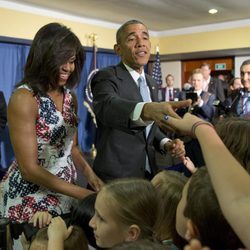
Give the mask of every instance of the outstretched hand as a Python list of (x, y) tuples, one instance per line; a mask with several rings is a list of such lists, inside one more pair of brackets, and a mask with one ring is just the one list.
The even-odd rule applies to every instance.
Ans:
[(195, 123), (204, 121), (196, 116), (189, 113), (186, 113), (182, 119), (176, 118), (172, 116), (165, 117), (162, 122), (165, 124), (164, 127), (169, 128), (169, 127), (174, 131), (185, 135), (194, 136), (192, 133), (192, 128)]
[(184, 100), (186, 101), (170, 102), (162, 102), (158, 103), (154, 102), (145, 104), (142, 111), (141, 118), (145, 121), (154, 121), (161, 128), (165, 131), (175, 131), (173, 127), (169, 126), (168, 125), (165, 121), (165, 116), (170, 116), (176, 119), (181, 119), (177, 113), (175, 112), (177, 109), (187, 107), (191, 105), (191, 100)]
[(185, 156), (185, 147), (183, 141), (180, 140), (180, 139), (176, 139), (168, 142), (164, 145), (165, 151), (170, 152), (173, 157), (178, 158), (184, 158)]

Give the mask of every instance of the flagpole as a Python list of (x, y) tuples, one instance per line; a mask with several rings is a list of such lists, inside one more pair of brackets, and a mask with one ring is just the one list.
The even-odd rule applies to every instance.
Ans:
[(93, 47), (93, 70), (96, 70), (97, 66), (96, 61), (97, 45), (96, 47), (97, 34), (95, 33), (91, 33), (89, 36), (89, 37), (91, 40)]
[(156, 53), (159, 53), (159, 45), (157, 45), (156, 48)]

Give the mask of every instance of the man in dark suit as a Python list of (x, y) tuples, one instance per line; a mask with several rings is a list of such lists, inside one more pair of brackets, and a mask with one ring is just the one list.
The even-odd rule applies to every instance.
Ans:
[[(1, 90), (0, 92), (0, 142), (1, 140), (3, 131), (5, 127), (7, 120), (7, 110), (6, 103), (3, 92)], [(2, 170), (1, 165), (1, 147), (0, 149), (0, 180), (1, 180), (4, 173), (4, 170)]]
[(5, 127), (7, 120), (7, 110), (6, 103), (4, 95), (2, 91), (0, 91), (0, 134), (1, 134)]
[(220, 102), (224, 102), (225, 100), (225, 96), (224, 91), (223, 84), (220, 79), (217, 79), (211, 76), (211, 69), (210, 64), (206, 63), (201, 64), (201, 68), (204, 80), (203, 81), (203, 90), (210, 93), (214, 94), (216, 99), (220, 101)]
[(179, 101), (181, 99), (180, 96), (180, 89), (178, 88), (174, 88), (174, 76), (170, 74), (168, 74), (165, 79), (166, 83), (162, 84), (161, 88), (162, 92), (162, 101)]
[(168, 119), (167, 115), (171, 114), (176, 116), (171, 106), (177, 107), (188, 104), (188, 102), (170, 103), (157, 103), (157, 83), (148, 75), (144, 71), (144, 65), (146, 65), (149, 59), (151, 46), (148, 31), (144, 24), (136, 20), (131, 20), (122, 25), (118, 30), (116, 36), (116, 43), (114, 47), (115, 52), (121, 57), (121, 63), (101, 70), (95, 75), (92, 81), (93, 103), (94, 110), (97, 120), (97, 154), (93, 166), (94, 170), (101, 179), (105, 181), (117, 178), (126, 177), (133, 177), (150, 178), (158, 171), (155, 161), (155, 149), (163, 151), (170, 151), (178, 157), (184, 157), (185, 151), (182, 141), (177, 139), (173, 141), (167, 139), (156, 124), (160, 124), (163, 127), (167, 128), (164, 119)]
[(245, 118), (250, 119), (250, 60), (245, 60), (242, 64), (240, 68), (241, 74), (241, 81), (243, 85), (243, 89), (234, 90), (228, 98), (227, 100), (227, 104), (230, 108), (230, 112), (234, 115)]
[(214, 116), (215, 112), (215, 108), (213, 104), (215, 100), (215, 95), (208, 92), (202, 90), (203, 80), (203, 75), (201, 70), (199, 69), (195, 69), (192, 73), (191, 78), (191, 82), (194, 89), (194, 93), (198, 94), (197, 95), (197, 99), (192, 103), (192, 107), (193, 107), (192, 113), (203, 119), (211, 122)]

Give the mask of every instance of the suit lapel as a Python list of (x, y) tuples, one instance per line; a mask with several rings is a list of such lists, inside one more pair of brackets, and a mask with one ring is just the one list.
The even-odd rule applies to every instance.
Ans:
[[(134, 80), (121, 61), (116, 67), (116, 74), (119, 79), (124, 82), (131, 92), (131, 95), (136, 95), (142, 102), (142, 98), (139, 90)], [(154, 81), (150, 76), (145, 73), (145, 75), (146, 81), (150, 91), (151, 99), (153, 101), (158, 101), (158, 95), (156, 83)]]

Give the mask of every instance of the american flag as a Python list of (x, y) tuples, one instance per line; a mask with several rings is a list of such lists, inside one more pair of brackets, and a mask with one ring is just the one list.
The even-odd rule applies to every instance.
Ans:
[(155, 81), (158, 83), (159, 88), (162, 83), (162, 74), (161, 69), (160, 56), (158, 48), (157, 51), (154, 65), (152, 74), (152, 78), (156, 80)]

